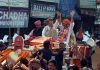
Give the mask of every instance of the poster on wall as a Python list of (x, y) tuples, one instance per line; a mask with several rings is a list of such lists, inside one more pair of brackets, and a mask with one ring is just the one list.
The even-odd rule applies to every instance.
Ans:
[(54, 17), (55, 16), (56, 6), (55, 5), (51, 5), (39, 3), (34, 3), (33, 5), (32, 3), (31, 10), (31, 16), (34, 17), (39, 18), (43, 18)]
[(0, 28), (17, 28), (28, 27), (29, 15), (29, 0), (0, 0)]

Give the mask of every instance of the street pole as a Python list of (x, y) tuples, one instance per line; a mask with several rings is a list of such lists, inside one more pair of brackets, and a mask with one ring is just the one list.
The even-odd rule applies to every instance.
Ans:
[(11, 33), (10, 22), (10, 1), (8, 0), (8, 16), (9, 20), (8, 18), (9, 30), (9, 46), (13, 45), (12, 44), (11, 39)]

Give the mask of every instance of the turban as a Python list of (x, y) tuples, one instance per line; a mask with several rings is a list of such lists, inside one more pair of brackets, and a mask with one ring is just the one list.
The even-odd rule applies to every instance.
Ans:
[(42, 21), (38, 20), (34, 22), (35, 26), (41, 26), (41, 22)]
[(64, 19), (62, 22), (62, 24), (64, 24), (68, 25), (72, 22), (68, 19)]

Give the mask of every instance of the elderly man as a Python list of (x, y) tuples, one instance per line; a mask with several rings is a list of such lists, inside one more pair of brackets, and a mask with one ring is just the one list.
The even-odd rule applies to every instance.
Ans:
[(44, 28), (42, 32), (42, 36), (45, 37), (51, 37), (55, 39), (57, 39), (58, 33), (57, 29), (54, 27), (53, 23), (54, 23), (52, 18), (48, 18), (47, 20), (47, 24)]
[(35, 37), (40, 36), (42, 35), (42, 31), (41, 22), (42, 21), (38, 20), (34, 22), (36, 28), (33, 29), (29, 34), (30, 37), (35, 36)]

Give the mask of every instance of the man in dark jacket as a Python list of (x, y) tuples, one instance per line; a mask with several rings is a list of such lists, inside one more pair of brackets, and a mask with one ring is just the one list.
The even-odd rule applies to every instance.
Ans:
[(50, 47), (50, 41), (45, 41), (43, 45), (45, 47), (41, 50), (43, 53), (43, 58), (47, 60), (48, 62), (50, 60), (52, 55), (53, 55), (51, 50)]

